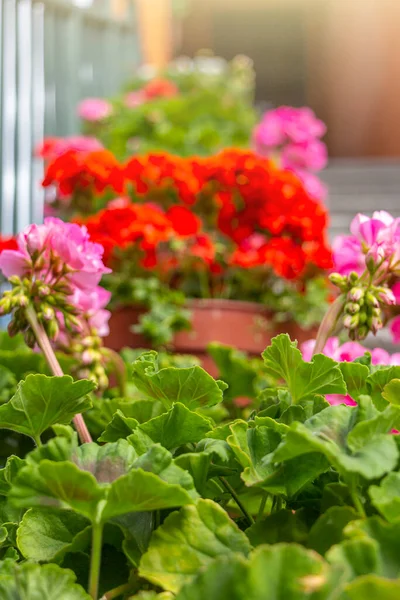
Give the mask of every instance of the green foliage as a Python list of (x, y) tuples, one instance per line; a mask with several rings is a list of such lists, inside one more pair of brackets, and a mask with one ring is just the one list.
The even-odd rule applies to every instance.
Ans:
[[(390, 432), (400, 428), (399, 373), (396, 367), (374, 369), (368, 361), (340, 364), (320, 355), (307, 364), (286, 334), (276, 337), (260, 361), (248, 361), (238, 352), (216, 345), (212, 349), (224, 381), (216, 381), (198, 366), (187, 366), (150, 351), (139, 356), (127, 351), (124, 360), (134, 360), (126, 398), (118, 398), (112, 389), (104, 399), (92, 394), (94, 407), (90, 408), (91, 382), (29, 374), (13, 391), (15, 395), (0, 405), (1, 422), (10, 427), (15, 440), (33, 438), (43, 444), (22, 452), (18, 443), (0, 468), (0, 598), (7, 600), (81, 600), (105, 597), (127, 600), (263, 600), (268, 597), (285, 600), (398, 600), (400, 580), (400, 487), (398, 438)], [(70, 423), (75, 413), (84, 409), (92, 432), (100, 436), (98, 443), (80, 444)], [(351, 394), (358, 406), (329, 406), (325, 394)], [(215, 423), (211, 411), (226, 404), (234, 416)], [(253, 399), (250, 407), (242, 411), (234, 403), (238, 395)], [(8, 395), (11, 378), (0, 369), (0, 382)], [(93, 586), (99, 578), (99, 593)]]
[[(249, 61), (239, 57), (228, 63), (219, 58), (215, 59), (217, 68), (205, 69), (204, 62), (213, 59), (200, 57), (191, 62), (191, 68), (177, 68), (173, 62), (160, 77), (166, 78), (177, 86), (179, 93), (172, 97), (153, 99), (133, 108), (126, 107), (123, 96), (114, 100), (115, 109), (114, 114), (102, 125), (86, 129), (95, 134), (103, 141), (104, 145), (122, 158), (129, 156), (133, 151), (142, 153), (162, 150), (183, 156), (211, 154), (226, 147), (248, 147), (251, 135), (251, 131), (257, 120), (257, 114), (253, 107), (254, 74)], [(138, 79), (129, 85), (130, 90), (141, 89), (147, 81)]]

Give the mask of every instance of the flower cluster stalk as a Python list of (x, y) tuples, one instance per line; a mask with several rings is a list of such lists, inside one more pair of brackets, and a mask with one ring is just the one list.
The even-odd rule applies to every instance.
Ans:
[[(37, 342), (45, 357), (53, 375), (61, 377), (64, 374), (55, 354), (49, 339), (43, 327), (39, 322), (34, 308), (30, 305), (28, 305), (25, 311), (26, 317), (35, 335)], [(76, 414), (73, 419), (74, 424), (82, 443), (88, 443), (92, 442), (92, 439), (82, 415), (80, 414)]]

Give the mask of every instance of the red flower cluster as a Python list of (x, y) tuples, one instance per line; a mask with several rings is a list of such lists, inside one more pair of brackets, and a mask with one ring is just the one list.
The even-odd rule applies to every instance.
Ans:
[(87, 226), (92, 241), (102, 244), (105, 250), (104, 255), (104, 260), (106, 264), (115, 266), (115, 262), (118, 258), (118, 251), (136, 248), (141, 252), (141, 265), (146, 268), (152, 268), (166, 259), (165, 254), (170, 254), (164, 250), (157, 258), (157, 251), (169, 241), (191, 238), (191, 243), (197, 238), (201, 227), (201, 220), (185, 207), (181, 206), (174, 206), (165, 211), (156, 205), (148, 203), (142, 204), (131, 204), (128, 199), (126, 202), (121, 201), (103, 210), (83, 221), (76, 221)]
[[(188, 250), (195, 256), (207, 256), (207, 263), (212, 265), (216, 254), (214, 243), (224, 246), (222, 262), (226, 265), (248, 268), (267, 266), (280, 276), (290, 280), (302, 277), (319, 269), (329, 269), (332, 265), (331, 253), (327, 243), (327, 231), (328, 217), (326, 209), (308, 195), (302, 183), (293, 173), (276, 168), (271, 163), (249, 151), (231, 149), (207, 158), (181, 158), (164, 153), (133, 157), (123, 166), (107, 151), (99, 151), (79, 155), (69, 152), (50, 163), (47, 169), (44, 185), (57, 184), (60, 192), (72, 194), (91, 189), (97, 194), (107, 189), (131, 194), (134, 202), (116, 212), (116, 206), (101, 212), (88, 221), (88, 227), (94, 228), (97, 222), (96, 235), (103, 236), (106, 249), (116, 245), (122, 247), (127, 241), (134, 242), (141, 236), (142, 246), (148, 242), (148, 231), (164, 232), (154, 245), (169, 239), (172, 234), (179, 237), (200, 236)], [(201, 217), (213, 240), (202, 231), (197, 214)], [(157, 224), (161, 220), (164, 224), (160, 229)], [(144, 199), (148, 204), (140, 204)]]
[(72, 150), (68, 151), (49, 162), (46, 168), (45, 177), (42, 183), (44, 187), (55, 185), (62, 196), (69, 196), (76, 193), (94, 190), (97, 193), (102, 193), (108, 188), (118, 193), (122, 193), (124, 186), (124, 169), (111, 152), (105, 150), (101, 150), (85, 153)]
[(14, 250), (18, 249), (18, 247), (17, 242), (15, 238), (10, 236), (11, 237), (0, 237), (0, 255), (3, 250)]

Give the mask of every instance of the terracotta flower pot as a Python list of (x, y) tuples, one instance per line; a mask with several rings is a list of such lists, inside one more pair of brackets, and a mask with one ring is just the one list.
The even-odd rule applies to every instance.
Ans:
[[(171, 349), (180, 354), (192, 354), (201, 359), (203, 365), (212, 375), (216, 375), (216, 369), (212, 359), (206, 354), (207, 346), (212, 342), (217, 342), (235, 347), (251, 356), (259, 356), (270, 343), (271, 338), (283, 332), (288, 333), (293, 340), (297, 339), (301, 343), (315, 336), (317, 329), (304, 330), (294, 322), (282, 323), (278, 324), (273, 321), (269, 312), (262, 305), (255, 303), (230, 300), (208, 299), (210, 300), (192, 300), (188, 302), (192, 315), (192, 330), (181, 332), (175, 335)], [(130, 307), (125, 306), (115, 309), (110, 320), (110, 335), (105, 339), (105, 344), (114, 350), (119, 351), (124, 347), (141, 348), (151, 348), (151, 344), (142, 336), (134, 333), (130, 330), (144, 310), (134, 306)]]

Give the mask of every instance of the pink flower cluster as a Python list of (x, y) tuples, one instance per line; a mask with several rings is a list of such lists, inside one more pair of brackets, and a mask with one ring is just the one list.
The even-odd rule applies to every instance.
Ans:
[[(336, 237), (332, 245), (333, 251), (334, 271), (344, 276), (348, 276), (352, 271), (360, 275), (366, 271), (375, 272), (375, 278), (382, 282), (389, 281), (392, 287), (386, 291), (390, 296), (388, 304), (400, 304), (400, 282), (393, 283), (393, 281), (400, 277), (400, 219), (394, 217), (385, 211), (375, 211), (371, 217), (359, 213), (353, 220), (350, 227), (351, 235), (340, 235)], [(390, 328), (395, 343), (400, 343), (400, 316), (391, 321)]]
[(278, 158), (283, 168), (294, 172), (301, 179), (310, 195), (318, 199), (324, 199), (326, 195), (326, 187), (315, 174), (327, 165), (327, 151), (326, 146), (320, 139), (326, 132), (326, 126), (321, 120), (317, 119), (313, 111), (307, 107), (299, 108), (283, 106), (265, 113), (261, 121), (256, 127), (253, 134), (253, 141), (256, 152), (263, 156), (274, 159)]
[(361, 214), (356, 215), (350, 226), (351, 235), (341, 235), (336, 237), (333, 244), (335, 270), (344, 276), (354, 271), (360, 274), (368, 267), (369, 261), (376, 264), (380, 264), (380, 268), (400, 275), (400, 219), (394, 217), (385, 211), (375, 211), (371, 217)]
[[(54, 290), (60, 289), (59, 285), (65, 284), (69, 294), (68, 301), (76, 309), (78, 318), (86, 321), (91, 328), (95, 328), (98, 336), (105, 336), (108, 332), (108, 320), (111, 314), (104, 309), (110, 298), (110, 294), (98, 285), (103, 274), (111, 272), (103, 263), (103, 246), (90, 241), (86, 227), (64, 222), (56, 218), (46, 218), (43, 225), (31, 225), (18, 235), (17, 240), (18, 250), (3, 250), (0, 255), (0, 269), (6, 278), (14, 276), (40, 282), (46, 285), (49, 294)], [(61, 314), (56, 313), (62, 330), (63, 322)], [(54, 307), (57, 311), (57, 303), (54, 299)]]
[(100, 141), (96, 138), (91, 136), (82, 136), (69, 136), (63, 138), (51, 137), (45, 138), (44, 141), (35, 148), (35, 156), (43, 158), (46, 160), (53, 160), (62, 155), (70, 151), (82, 153), (87, 153), (103, 149), (104, 148)]
[(111, 104), (106, 100), (99, 98), (86, 98), (78, 104), (77, 112), (79, 117), (84, 120), (90, 122), (97, 122), (102, 121), (108, 118), (113, 113), (113, 108)]
[[(322, 353), (338, 362), (351, 362), (358, 358), (364, 356), (366, 352), (370, 352), (371, 356), (371, 363), (374, 365), (395, 365), (400, 366), (400, 353), (396, 353), (391, 355), (385, 350), (381, 348), (375, 348), (372, 350), (367, 349), (357, 342), (347, 342), (341, 345), (337, 337), (331, 337), (328, 340)], [(335, 395), (327, 395), (327, 400), (330, 404), (335, 405), (344, 403), (351, 406), (355, 406), (356, 402), (349, 396)], [(301, 349), (304, 361), (311, 361), (315, 344), (315, 340), (309, 340), (301, 345)]]

